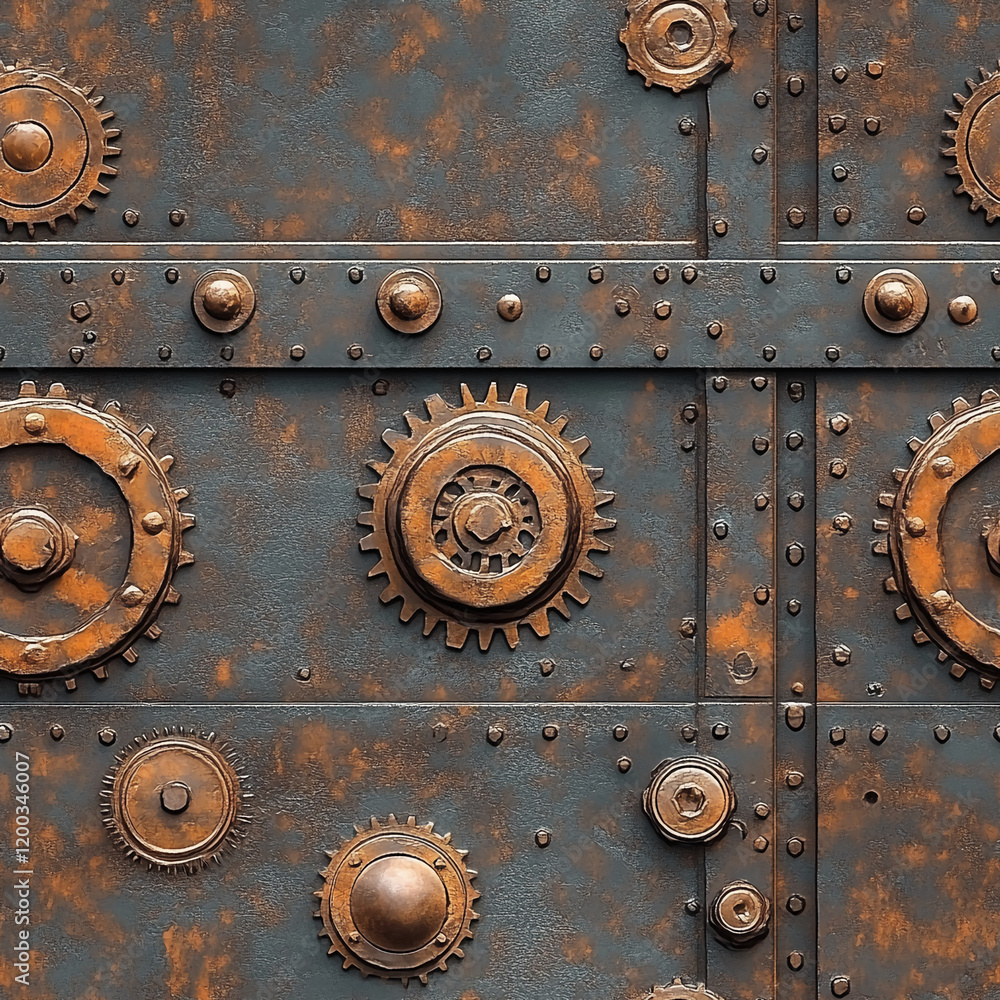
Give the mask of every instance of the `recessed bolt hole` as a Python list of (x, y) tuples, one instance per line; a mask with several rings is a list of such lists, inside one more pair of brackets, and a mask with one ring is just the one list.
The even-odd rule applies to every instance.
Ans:
[(868, 790), (864, 795), (864, 799), (867, 803), (872, 804), (876, 804), (879, 800), (879, 794), (873, 790)]

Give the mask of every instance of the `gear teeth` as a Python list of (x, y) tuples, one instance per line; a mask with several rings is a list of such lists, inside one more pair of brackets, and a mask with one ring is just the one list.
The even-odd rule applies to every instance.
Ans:
[(449, 621), (446, 624), (446, 643), (450, 648), (457, 649), (462, 649), (467, 639), (469, 628), (457, 622)]
[(873, 522), (873, 530), (880, 532), (888, 532), (890, 525), (890, 521), (879, 519), (875, 519)]
[(919, 629), (913, 633), (913, 640), (916, 645), (925, 645), (931, 641), (928, 635), (923, 630)]
[(971, 408), (971, 404), (963, 397), (959, 397), (952, 401), (953, 414), (956, 415), (963, 413)]
[(922, 448), (925, 442), (917, 437), (913, 437), (908, 440), (907, 445), (911, 452), (916, 453)]
[(986, 690), (992, 690), (996, 683), (995, 679), (984, 675), (980, 675), (979, 680), (980, 687)]
[(878, 502), (879, 507), (891, 509), (895, 506), (896, 498), (896, 494), (885, 492), (879, 495), (877, 503)]
[(872, 550), (874, 554), (887, 556), (889, 554), (888, 543), (885, 539), (876, 540), (872, 545)]
[(20, 383), (19, 392), (19, 397), (33, 397), (38, 395), (37, 386), (34, 381), (26, 380)]
[(912, 617), (912, 613), (908, 605), (904, 603), (895, 609), (895, 614), (898, 621), (906, 621)]
[(183, 532), (195, 527), (197, 522), (196, 516), (190, 513), (180, 512), (179, 517), (180, 530)]
[(74, 692), (77, 688), (77, 680), (74, 678), (67, 678), (64, 682), (65, 688), (68, 692)]
[(898, 467), (893, 470), (893, 476), (898, 482), (902, 483), (905, 478), (908, 471), (907, 468)]
[(949, 673), (955, 680), (959, 680), (963, 679), (968, 669), (961, 664), (955, 663), (950, 668)]
[(121, 655), (129, 665), (133, 665), (138, 659), (138, 654), (134, 648), (130, 647), (123, 651)]
[(898, 586), (894, 577), (890, 576), (884, 579), (883, 584), (885, 592), (890, 594), (894, 593), (898, 593)]
[(944, 415), (939, 412), (934, 412), (928, 417), (928, 422), (933, 431), (937, 431), (946, 421)]

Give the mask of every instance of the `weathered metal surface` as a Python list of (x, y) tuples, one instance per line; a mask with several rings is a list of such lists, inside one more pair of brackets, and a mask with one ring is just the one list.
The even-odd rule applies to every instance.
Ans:
[(385, 5), (318, 0), (136, 4), (14, 0), (0, 16), (0, 217), (11, 223), (0, 258), (0, 585), (0, 984), (11, 997), (387, 998), (409, 988), (444, 998), (723, 1000), (991, 996), (997, 961), (990, 921), (998, 893), (990, 816), (1000, 554), (996, 475), (1000, 276), (989, 220), (1000, 206), (994, 125), (1000, 28), (987, 0), (806, 0), (791, 10), (770, 0), (408, 1)]

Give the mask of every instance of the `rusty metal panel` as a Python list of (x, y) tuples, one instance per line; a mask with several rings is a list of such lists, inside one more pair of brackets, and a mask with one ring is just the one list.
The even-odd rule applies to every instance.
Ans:
[(706, 543), (707, 549), (706, 607), (707, 636), (705, 690), (710, 695), (759, 696), (773, 692), (774, 641), (773, 556), (774, 545), (775, 387), (772, 375), (748, 374), (712, 375), (706, 388), (708, 424)]
[(995, 988), (996, 944), (989, 928), (989, 916), (998, 904), (995, 869), (995, 782), (984, 779), (984, 751), (992, 749), (996, 713), (984, 706), (865, 706), (823, 706), (818, 732), (819, 828), (823, 841), (818, 874), (819, 899), (820, 995), (848, 988), (852, 997), (928, 998), (956, 993), (989, 996)]

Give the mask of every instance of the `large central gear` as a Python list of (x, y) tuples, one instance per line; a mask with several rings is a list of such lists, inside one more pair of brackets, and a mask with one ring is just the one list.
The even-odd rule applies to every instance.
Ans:
[(437, 395), (425, 399), (429, 420), (407, 411), (410, 436), (388, 429), (382, 438), (394, 453), (389, 463), (371, 462), (381, 481), (358, 490), (375, 505), (357, 519), (373, 531), (360, 542), (362, 550), (378, 550), (381, 557), (368, 576), (388, 575), (389, 581), (380, 598), (386, 603), (402, 598), (401, 620), (407, 621), (423, 609), (425, 636), (445, 620), (448, 647), (463, 648), (470, 630), (478, 631), (481, 650), (488, 649), (495, 631), (502, 630), (511, 649), (518, 644), (518, 626), (528, 624), (540, 638), (549, 634), (548, 611), (554, 609), (569, 619), (565, 596), (585, 605), (590, 596), (580, 580), (581, 572), (599, 578), (603, 572), (589, 559), (589, 552), (611, 549), (595, 533), (613, 528), (616, 522), (597, 513), (599, 507), (612, 501), (614, 493), (595, 490), (593, 483), (603, 472), (580, 461), (590, 444), (586, 437), (570, 440), (562, 436), (568, 418), (547, 419), (549, 403), (528, 410), (526, 386), (517, 384), (508, 402), (500, 400), (495, 382), (480, 403), (463, 383), (463, 404), (454, 408)]
[(99, 110), (104, 97), (94, 95), (94, 87), (83, 89), (66, 81), (63, 69), (17, 63), (14, 67), (0, 64), (0, 215), (10, 232), (17, 223), (24, 223), (31, 236), (37, 224), (47, 224), (54, 233), (58, 217), (67, 216), (76, 221), (78, 208), (96, 209), (90, 195), (109, 193), (102, 181), (102, 176), (114, 176), (118, 170), (104, 161), (120, 154), (120, 149), (110, 144), (121, 132), (104, 126), (114, 112)]
[[(161, 633), (155, 621), (163, 604), (181, 600), (171, 581), (177, 568), (195, 562), (182, 545), (182, 533), (195, 525), (195, 517), (178, 509), (188, 490), (172, 488), (167, 477), (173, 456), (157, 457), (150, 448), (156, 432), (152, 426), (133, 427), (122, 415), (119, 403), (110, 401), (99, 411), (91, 398), (70, 399), (64, 385), (54, 382), (45, 396), (33, 382), (23, 382), (17, 399), (0, 402), (0, 455), (5, 475), (0, 478), (0, 590), (3, 612), (0, 622), (0, 672), (18, 678), (22, 693), (38, 694), (38, 681), (63, 677), (69, 690), (76, 687), (75, 675), (89, 669), (100, 679), (107, 678), (106, 662), (118, 654), (131, 664), (139, 657), (133, 644), (142, 635), (155, 640)], [(67, 469), (76, 462), (83, 479), (48, 477), (48, 473)], [(117, 496), (117, 504), (98, 500), (109, 492)]]
[(943, 131), (945, 137), (953, 142), (953, 146), (942, 150), (943, 155), (956, 159), (956, 164), (946, 170), (947, 174), (960, 177), (961, 182), (954, 191), (956, 195), (968, 194), (971, 200), (970, 210), (974, 212), (984, 209), (988, 223), (993, 223), (1000, 215), (1000, 100), (1000, 72), (980, 68), (980, 81), (965, 80), (971, 95), (953, 94), (961, 111), (948, 110), (944, 112), (956, 123), (956, 128)]
[[(939, 662), (954, 661), (950, 673), (959, 680), (970, 669), (979, 673), (981, 686), (991, 690), (1000, 676), (1000, 627), (982, 620), (969, 605), (993, 591), (1000, 571), (1000, 528), (974, 493), (958, 501), (960, 483), (1000, 451), (1000, 394), (990, 388), (982, 393), (978, 406), (961, 397), (954, 400), (949, 416), (936, 412), (928, 418), (932, 432), (925, 442), (913, 437), (908, 444), (914, 456), (909, 467), (893, 470), (899, 490), (881, 494), (878, 503), (889, 511), (888, 518), (875, 520), (874, 529), (889, 536), (874, 543), (874, 552), (891, 557), (893, 573), (884, 580), (885, 591), (903, 596), (905, 602), (896, 609), (897, 620), (918, 623), (912, 637), (918, 645), (932, 643), (939, 649)], [(948, 548), (957, 545), (949, 567)], [(949, 513), (954, 503), (957, 514), (953, 519)]]
[(426, 984), (431, 971), (446, 971), (448, 959), (463, 956), (462, 943), (473, 936), (471, 922), (479, 918), (472, 907), (479, 894), (471, 884), (477, 873), (465, 865), (466, 852), (451, 845), (451, 836), (434, 833), (432, 823), (418, 825), (412, 815), (403, 825), (391, 813), (385, 823), (372, 816), (370, 828), (356, 826), (356, 835), (329, 854), (330, 864), (321, 873), (326, 885), (314, 894), (322, 901), (316, 916), (324, 921), (323, 933), (331, 942), (328, 953), (342, 955), (344, 969), (357, 968), (365, 977), (372, 975), (401, 980), (405, 986), (411, 978)]

